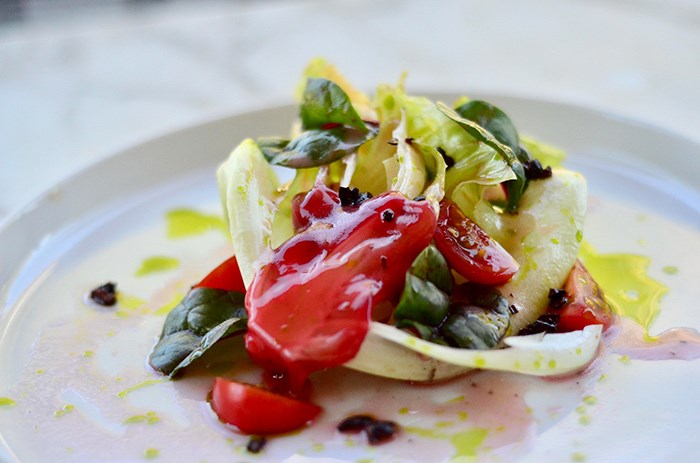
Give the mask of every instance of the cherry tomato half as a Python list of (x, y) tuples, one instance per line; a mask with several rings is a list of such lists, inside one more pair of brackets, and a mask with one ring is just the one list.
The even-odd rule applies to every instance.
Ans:
[(245, 293), (246, 289), (238, 266), (236, 257), (234, 256), (225, 261), (213, 270), (199, 283), (194, 287), (200, 287)]
[(601, 324), (605, 330), (613, 323), (613, 314), (601, 289), (578, 259), (565, 282), (564, 289), (569, 300), (567, 304), (559, 310), (551, 310), (559, 315), (559, 320), (556, 331), (565, 332), (579, 330), (589, 325)]
[(457, 205), (448, 200), (443, 199), (440, 204), (440, 211), (434, 238), (435, 245), (455, 271), (468, 280), (477, 283), (491, 285), (504, 284), (518, 271), (518, 264), (508, 252), (473, 221), (464, 215)]
[(300, 428), (313, 419), (322, 411), (320, 407), (312, 403), (299, 400), (282, 395), (252, 385), (231, 381), (219, 377), (215, 379), (211, 397), (211, 406), (221, 421), (236, 426), (242, 433), (262, 435), (278, 434), (292, 431)]

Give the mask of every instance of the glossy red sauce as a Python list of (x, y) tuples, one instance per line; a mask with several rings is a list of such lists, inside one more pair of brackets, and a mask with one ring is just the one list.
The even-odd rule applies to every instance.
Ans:
[(374, 307), (384, 302), (397, 300), (404, 285), (405, 274), (418, 254), (430, 243), (436, 226), (436, 217), (428, 201), (412, 201), (397, 193), (387, 193), (350, 208), (342, 208), (339, 203), (330, 212), (325, 208), (318, 214), (305, 214), (310, 220), (308, 226), (273, 252), (271, 260), (258, 271), (247, 293), (246, 304), (249, 316), (246, 347), (251, 357), (268, 372), (269, 376), (277, 379), (275, 388), (303, 396), (304, 386), (311, 372), (343, 364), (355, 356), (366, 336)]

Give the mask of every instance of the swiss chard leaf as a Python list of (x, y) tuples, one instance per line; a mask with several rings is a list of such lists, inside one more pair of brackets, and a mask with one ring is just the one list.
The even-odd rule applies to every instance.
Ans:
[[(507, 115), (497, 108), (485, 102), (478, 102), (470, 105), (471, 102), (459, 107), (465, 115), (441, 103), (436, 103), (442, 113), (455, 122), (473, 137), (494, 149), (503, 159), (513, 171), (516, 178), (505, 183), (507, 198), (507, 211), (514, 212), (517, 208), (520, 198), (525, 190), (527, 183), (523, 166), (519, 156), (523, 155), (519, 149), (517, 132)], [(492, 133), (489, 128), (497, 132)]]
[(330, 164), (354, 152), (363, 144), (376, 136), (377, 128), (364, 123), (352, 105), (350, 99), (340, 86), (327, 79), (311, 78), (307, 83), (301, 102), (300, 113), (303, 132), (292, 140), (277, 138), (261, 138), (257, 142), (269, 163), (298, 169)]
[(149, 363), (155, 370), (173, 377), (193, 362), (218, 341), (234, 334), (245, 332), (247, 324), (247, 316), (244, 304), (244, 293), (199, 287), (193, 289), (166, 317), (160, 339), (149, 356)]

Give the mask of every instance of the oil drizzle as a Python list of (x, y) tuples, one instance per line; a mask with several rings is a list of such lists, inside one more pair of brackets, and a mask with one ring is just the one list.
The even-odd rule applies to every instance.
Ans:
[(646, 340), (654, 340), (649, 334), (649, 328), (660, 312), (660, 300), (668, 291), (668, 287), (648, 276), (647, 272), (651, 261), (648, 257), (627, 253), (617, 253), (605, 254), (599, 253), (588, 243), (584, 242), (581, 246), (579, 256), (586, 267), (605, 292), (606, 297), (616, 314), (633, 320), (642, 327)]
[(211, 214), (205, 214), (195, 210), (184, 208), (170, 210), (166, 215), (167, 225), (167, 237), (171, 239), (188, 238), (186, 237), (197, 236), (206, 233), (212, 230), (217, 230), (228, 234), (228, 229), (226, 224), (220, 216)]
[(180, 263), (178, 259), (165, 256), (154, 256), (145, 259), (135, 273), (135, 275), (139, 277), (171, 270), (176, 269)]

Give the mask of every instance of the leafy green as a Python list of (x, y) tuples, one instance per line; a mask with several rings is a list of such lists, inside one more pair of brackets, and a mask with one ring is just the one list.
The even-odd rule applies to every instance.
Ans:
[(303, 130), (298, 136), (291, 140), (279, 138), (262, 138), (257, 142), (267, 161), (271, 164), (300, 169), (330, 164), (354, 152), (362, 145), (376, 136), (376, 130), (367, 126), (355, 110), (349, 97), (340, 86), (329, 80), (320, 78), (309, 78), (303, 94), (300, 109), (300, 116)]
[(406, 115), (402, 110), (400, 123), (393, 132), (393, 136), (396, 143), (396, 154), (394, 158), (396, 161), (396, 176), (392, 175), (391, 190), (403, 193), (406, 197), (413, 198), (418, 196), (423, 192), (427, 176), (425, 162), (421, 153), (413, 147), (406, 132)]
[(361, 146), (376, 135), (374, 131), (362, 131), (341, 126), (328, 129), (317, 129), (304, 131), (298, 136), (291, 140), (264, 138), (259, 140), (259, 145), (266, 159), (271, 164), (298, 169), (324, 165), (332, 163), (354, 152)]
[[(513, 213), (517, 209), (519, 200), (526, 188), (527, 181), (522, 163), (518, 156), (520, 151), (518, 146), (512, 147), (505, 143), (477, 122), (461, 115), (456, 111), (441, 103), (437, 103), (438, 107), (443, 113), (476, 139), (496, 150), (511, 169), (515, 178), (506, 183), (507, 201), (507, 209)], [(517, 131), (514, 140), (512, 132), (499, 114), (494, 111), (489, 110), (487, 106), (482, 105), (464, 112), (468, 116), (480, 120), (486, 121), (488, 125), (495, 127), (500, 135), (504, 137), (506, 143), (517, 142)], [(461, 108), (471, 103), (471, 102), (459, 107)]]
[(296, 92), (297, 99), (301, 101), (309, 79), (312, 78), (321, 78), (331, 81), (340, 86), (350, 99), (354, 107), (364, 120), (375, 120), (376, 116), (370, 98), (365, 94), (354, 87), (333, 65), (323, 58), (314, 58), (309, 63), (303, 73), (303, 75)]
[(510, 314), (507, 302), (494, 287), (468, 284), (468, 301), (453, 305), (447, 318), (440, 328), (440, 332), (450, 344), (467, 349), (491, 349), (497, 346), (506, 333), (510, 323)]
[(407, 319), (413, 320), (431, 326), (436, 326), (442, 322), (447, 315), (450, 303), (449, 296), (444, 292), (439, 289), (431, 282), (407, 272), (406, 275), (404, 289), (399, 303), (394, 312), (394, 318), (398, 320)]
[(349, 97), (340, 86), (329, 80), (320, 78), (309, 78), (302, 99), (300, 110), (300, 116), (303, 130), (320, 129), (329, 124), (334, 124), (356, 129), (362, 132), (367, 131), (367, 127), (353, 107)]
[(220, 193), (238, 264), (246, 287), (250, 284), (256, 271), (256, 260), (270, 247), (272, 222), (278, 197), (279, 182), (277, 175), (273, 169), (265, 160), (257, 144), (251, 138), (242, 142), (219, 168), (217, 174)]
[(191, 290), (185, 298), (167, 315), (160, 338), (149, 357), (149, 363), (155, 370), (173, 377), (197, 359), (215, 343), (223, 338), (246, 331), (247, 317), (244, 302), (245, 295), (237, 292), (198, 287)]
[(410, 272), (417, 277), (430, 282), (442, 291), (449, 294), (452, 290), (453, 282), (452, 274), (445, 258), (439, 250), (433, 244), (429, 244), (417, 257), (412, 264)]
[(513, 153), (517, 153), (519, 149), (519, 135), (513, 123), (506, 113), (490, 103), (480, 100), (471, 100), (455, 108), (455, 112), (465, 119), (472, 121), (488, 131), (497, 140), (510, 148)]
[[(446, 260), (432, 243), (418, 255), (406, 275), (404, 289), (399, 302), (394, 312), (394, 318), (398, 321), (397, 326), (406, 326), (405, 321), (411, 321), (432, 327), (436, 327), (444, 320), (448, 313), (450, 304), (450, 293), (452, 289), (453, 281), (452, 275)], [(428, 339), (422, 329), (414, 325), (424, 339)], [(432, 339), (437, 337), (431, 335)]]
[(530, 152), (531, 157), (540, 161), (543, 166), (560, 167), (566, 156), (565, 152), (558, 148), (541, 142), (526, 136), (521, 136), (520, 139), (521, 145)]

